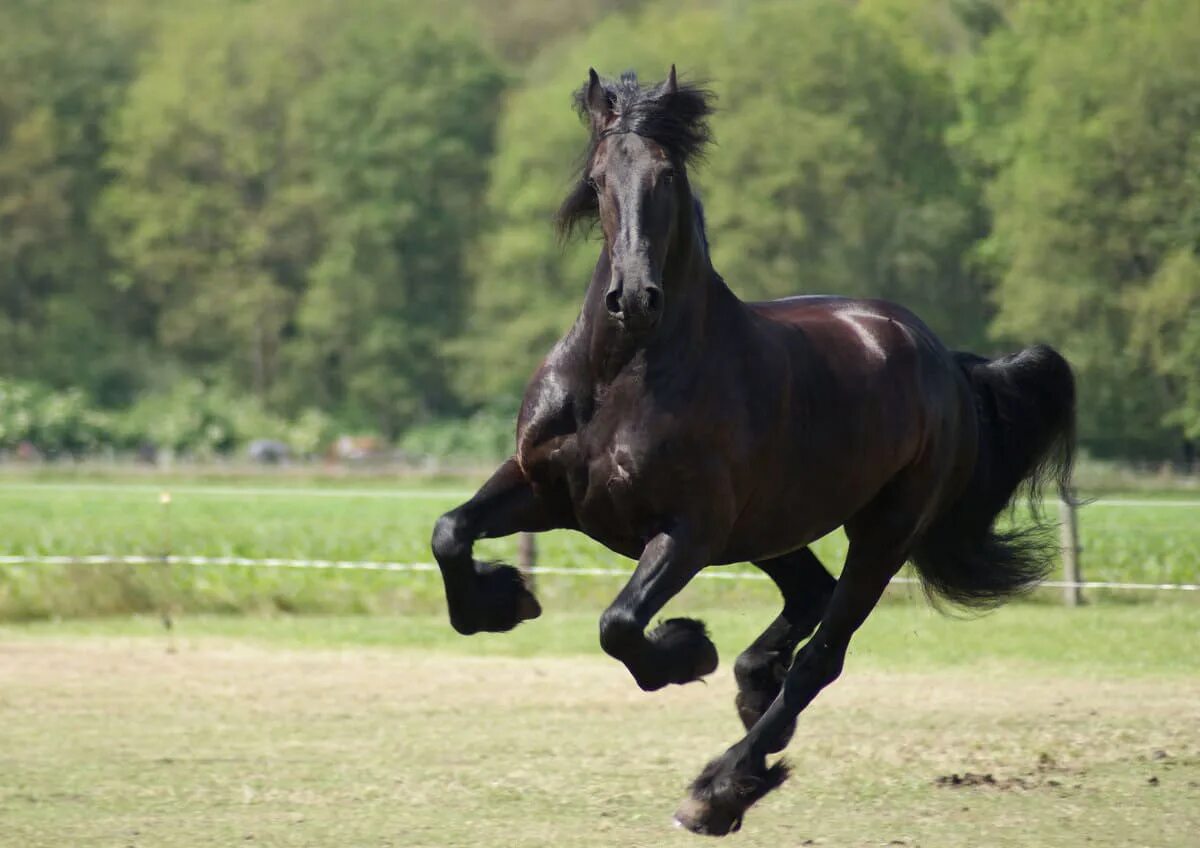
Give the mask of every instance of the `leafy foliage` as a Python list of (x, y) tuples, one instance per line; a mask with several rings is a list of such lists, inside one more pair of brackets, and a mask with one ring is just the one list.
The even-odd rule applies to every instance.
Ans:
[(54, 392), (36, 384), (0, 379), (0, 451), (19, 451), (30, 446), (50, 456), (80, 456), (103, 448), (134, 449), (146, 446), (199, 458), (231, 453), (255, 439), (271, 438), (286, 444), (298, 455), (314, 455), (330, 440), (333, 425), (327, 416), (312, 408), (288, 422), (267, 412), (252, 396), (234, 396), (218, 388), (208, 387), (196, 380), (182, 380), (166, 392), (143, 395), (132, 407), (118, 413), (95, 408), (78, 388)]
[(326, 405), (356, 413), (368, 423), (391, 436), (428, 413), (452, 407), (442, 340), (454, 334), (463, 319), (467, 294), (465, 261), (481, 222), (480, 205), (504, 79), (496, 64), (465, 34), (396, 13), (394, 4), (378, 4), (378, 14), (361, 14), (345, 21), (325, 49), (337, 59), (302, 96), (296, 110), (317, 212), (322, 219), (320, 251), (310, 269), (298, 312), (293, 385), (301, 398), (315, 393)]
[(0, 450), (15, 450), (25, 442), (53, 455), (67, 454), (79, 455), (112, 441), (111, 421), (105, 414), (90, 407), (82, 391), (76, 388), (54, 393), (37, 385), (0, 379)]
[(1163, 443), (1164, 429), (1196, 419), (1194, 379), (1198, 360), (1180, 361), (1196, 348), (1197, 278), (1193, 270), (1200, 237), (1200, 68), (1192, 59), (1200, 48), (1200, 6), (1181, 0), (1080, 2), (1021, 5), (1011, 27), (988, 41), (964, 81), (964, 122), (959, 132), (985, 180), (994, 226), (980, 249), (996, 275), (997, 334), (1006, 339), (1047, 338), (1059, 344), (1081, 373), (1081, 427), (1084, 438), (1104, 451), (1143, 452)]
[(107, 116), (132, 76), (142, 33), (135, 16), (109, 15), (89, 0), (62, 0), (54, 3), (17, 0), (0, 5), (0, 375), (45, 381), (61, 387), (75, 385), (106, 400), (119, 401), (128, 397), (134, 347), (123, 297), (109, 285), (109, 264), (105, 241), (90, 225), (90, 212), (108, 176), (103, 163)]
[[(64, 420), (134, 419), (156, 406), (164, 444), (229, 445), (218, 404), (255, 409), (272, 421), (230, 431), (264, 430), (307, 416), (443, 451), (501, 450), (507, 428), (492, 427), (546, 350), (573, 320), (600, 246), (594, 235), (556, 243), (550, 223), (586, 142), (569, 100), (591, 65), (610, 75), (632, 67), (652, 82), (674, 62), (687, 78), (706, 80), (719, 94), (711, 157), (691, 174), (705, 201), (715, 265), (747, 299), (821, 291), (898, 299), (922, 315), (949, 344), (992, 354), (1040, 340), (1062, 347), (1081, 373), (1082, 441), (1096, 454), (1170, 456), (1183, 438), (1200, 439), (1200, 184), (1200, 7), (1187, 0), (947, 0), (659, 1), (467, 3), (451, 14), (408, 0), (219, 0), (206, 4), (136, 0), (10, 0), (0, 6), (0, 375), (62, 405)], [(84, 450), (99, 436), (77, 433), (39, 428), (50, 450)]]
[(895, 299), (917, 310), (954, 345), (977, 346), (986, 316), (982, 288), (963, 266), (962, 256), (976, 233), (971, 197), (960, 185), (942, 137), (955, 112), (948, 79), (938, 71), (912, 63), (894, 39), (858, 10), (841, 3), (759, 5), (729, 34), (723, 91), (725, 105), (716, 128), (721, 147), (707, 180), (714, 261), (733, 286), (751, 297), (777, 297), (802, 292), (830, 292)]
[(501, 78), (495, 65), (466, 34), (435, 27), (407, 6), (391, 3), (335, 4), (268, 3), (213, 7), (176, 16), (161, 34), (161, 44), (118, 114), (109, 162), (117, 176), (104, 198), (100, 216), (123, 268), (119, 282), (157, 315), (157, 343), (180, 359), (288, 410), (311, 398), (393, 433), (428, 407), (446, 403), (438, 346), (462, 310), (462, 256), (475, 227)]

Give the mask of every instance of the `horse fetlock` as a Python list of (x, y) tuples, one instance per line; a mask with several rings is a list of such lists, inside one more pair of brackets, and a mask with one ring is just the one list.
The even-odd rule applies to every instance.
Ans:
[(485, 621), (484, 629), (493, 632), (503, 632), (511, 629), (522, 621), (539, 617), (542, 609), (535, 596), (530, 592), (523, 576), (519, 570), (508, 564), (476, 561), (474, 565), (477, 578), (477, 600)]
[(454, 511), (443, 515), (436, 521), (431, 540), (431, 546), (435, 557), (439, 563), (446, 563), (470, 555), (470, 544), (464, 539), (461, 526), (461, 521)]

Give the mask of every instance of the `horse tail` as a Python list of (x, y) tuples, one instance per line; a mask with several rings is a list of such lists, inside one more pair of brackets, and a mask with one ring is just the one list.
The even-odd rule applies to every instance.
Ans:
[[(1031, 589), (1052, 568), (1056, 553), (1049, 528), (1038, 511), (1043, 485), (1052, 480), (1064, 492), (1070, 481), (1075, 445), (1075, 381), (1069, 363), (1051, 347), (1040, 345), (993, 360), (967, 353), (953, 354), (973, 390), (979, 425), (978, 451), (968, 486), (918, 539), (911, 557), (928, 594), (968, 607), (986, 608), (996, 606), (1008, 597)], [(1034, 506), (1034, 526), (1019, 530), (997, 531), (993, 524), (1020, 491), (1027, 492)]]

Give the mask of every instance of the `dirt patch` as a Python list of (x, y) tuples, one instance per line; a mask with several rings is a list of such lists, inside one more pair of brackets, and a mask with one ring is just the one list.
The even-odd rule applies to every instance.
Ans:
[(949, 788), (975, 788), (979, 787), (1004, 791), (1027, 790), (1042, 788), (1058, 788), (1064, 785), (1062, 781), (1054, 778), (1043, 778), (1028, 776), (1012, 776), (998, 779), (991, 773), (962, 772), (938, 776), (934, 782), (937, 786)]
[[(1082, 788), (1081, 780), (1086, 777), (1086, 769), (1067, 768), (1059, 764), (1055, 758), (1046, 752), (1040, 752), (1034, 767), (1019, 774), (999, 777), (990, 772), (954, 772), (938, 776), (933, 782), (938, 787), (954, 789), (973, 788), (993, 789), (1000, 791), (1020, 791), (1040, 789)], [(1158, 759), (1163, 752), (1156, 751), (1153, 758)]]
[(991, 773), (979, 774), (971, 772), (966, 772), (962, 774), (955, 773), (939, 776), (934, 783), (940, 786), (959, 788), (960, 787), (985, 787), (1001, 789), (1027, 788), (1026, 784), (1018, 778), (1012, 778), (1001, 781), (997, 781)]

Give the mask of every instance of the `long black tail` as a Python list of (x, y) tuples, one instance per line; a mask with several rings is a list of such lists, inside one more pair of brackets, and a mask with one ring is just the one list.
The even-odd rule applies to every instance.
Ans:
[(1036, 515), (1032, 528), (998, 533), (993, 524), (1021, 489), (1027, 492), (1037, 509), (1044, 483), (1053, 479), (1062, 490), (1069, 482), (1075, 447), (1075, 381), (1070, 367), (1065, 359), (1049, 346), (1040, 345), (992, 361), (969, 353), (954, 353), (976, 394), (980, 433), (978, 455), (972, 477), (965, 491), (921, 537), (911, 557), (928, 592), (968, 607), (992, 607), (1013, 595), (1032, 588), (1053, 566), (1055, 553), (1047, 527)]

